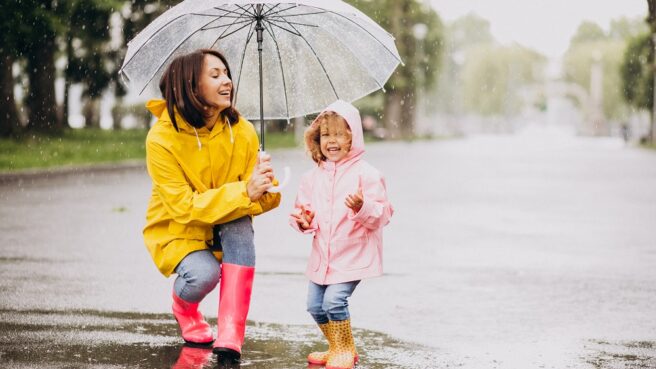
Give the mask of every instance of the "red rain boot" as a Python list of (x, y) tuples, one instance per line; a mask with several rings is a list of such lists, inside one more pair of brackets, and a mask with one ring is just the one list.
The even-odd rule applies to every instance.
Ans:
[(241, 350), (244, 339), (246, 318), (249, 310), (254, 273), (255, 268), (233, 264), (222, 263), (222, 275), (220, 283), (220, 295), (218, 317), (218, 329), (217, 338), (214, 344), (213, 352), (223, 358), (238, 361), (241, 355)]
[(213, 341), (212, 330), (208, 323), (204, 319), (202, 315), (198, 310), (199, 303), (194, 303), (188, 302), (180, 298), (174, 292), (172, 293), (173, 301), (172, 311), (180, 327), (182, 336), (185, 341), (190, 344), (203, 345), (210, 345)]
[(212, 352), (209, 348), (204, 349), (200, 348), (183, 346), (180, 353), (179, 357), (177, 361), (170, 369), (197, 369), (202, 367), (209, 362)]

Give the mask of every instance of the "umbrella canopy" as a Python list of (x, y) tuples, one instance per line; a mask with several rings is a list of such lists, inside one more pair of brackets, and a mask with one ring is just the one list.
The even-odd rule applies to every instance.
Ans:
[[(401, 59), (395, 46), (393, 37), (363, 13), (348, 4), (335, 0), (254, 1), (242, 0), (186, 0), (161, 15), (128, 43), (128, 50), (120, 73), (129, 87), (149, 96), (159, 96), (158, 82), (165, 68), (174, 57), (201, 48), (215, 48), (226, 56), (232, 72), (236, 106), (240, 113), (248, 119), (286, 119), (318, 112), (337, 99), (353, 101), (383, 87)], [(261, 31), (261, 52), (258, 56), (258, 27)]]

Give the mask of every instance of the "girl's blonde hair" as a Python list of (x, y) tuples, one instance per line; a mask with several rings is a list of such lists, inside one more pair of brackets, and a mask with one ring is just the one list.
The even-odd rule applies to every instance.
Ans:
[(311, 124), (311, 126), (306, 129), (304, 136), (305, 137), (306, 149), (311, 157), (317, 164), (326, 160), (326, 158), (321, 151), (320, 143), (321, 127), (341, 122), (345, 123), (349, 133), (350, 133), (350, 127), (344, 118), (340, 115), (332, 111), (328, 111), (320, 114), (315, 120), (316, 124)]

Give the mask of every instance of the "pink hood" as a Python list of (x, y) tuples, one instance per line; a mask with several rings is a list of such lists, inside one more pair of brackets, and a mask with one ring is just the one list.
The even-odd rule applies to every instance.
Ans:
[[(362, 125), (361, 118), (358, 110), (351, 104), (342, 100), (337, 100), (322, 111), (319, 115), (320, 115), (326, 112), (335, 112), (345, 119), (351, 131), (352, 137), (352, 142), (350, 151), (338, 164), (345, 162), (350, 161), (354, 158), (359, 158), (365, 151)], [(316, 119), (311, 123), (310, 127), (314, 128), (318, 123), (318, 119)], [(311, 143), (306, 141), (306, 147), (310, 146)]]

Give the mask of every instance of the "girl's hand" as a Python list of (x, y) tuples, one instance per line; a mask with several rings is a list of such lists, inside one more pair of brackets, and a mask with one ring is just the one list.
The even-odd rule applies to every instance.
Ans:
[(345, 200), (345, 204), (346, 206), (354, 211), (354, 213), (358, 213), (362, 207), (363, 203), (363, 192), (361, 187), (359, 187), (357, 193), (355, 194), (348, 194)]
[(295, 213), (289, 214), (296, 222), (303, 231), (309, 229), (314, 217), (314, 212), (306, 209), (302, 204), (300, 210), (299, 208), (299, 213)]
[(257, 201), (268, 189), (272, 187), (272, 181), (274, 177), (273, 169), (270, 164), (270, 155), (268, 158), (264, 156), (262, 161), (259, 158), (251, 177), (247, 183), (247, 193), (251, 201)]

